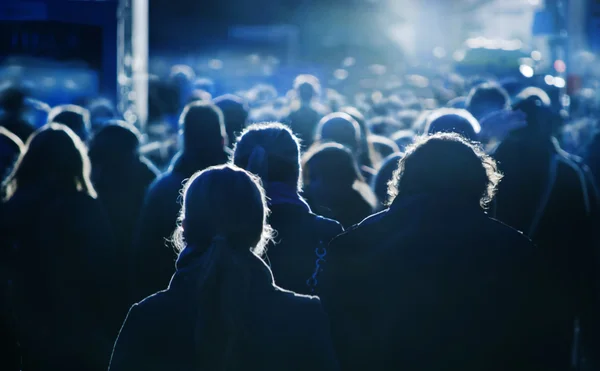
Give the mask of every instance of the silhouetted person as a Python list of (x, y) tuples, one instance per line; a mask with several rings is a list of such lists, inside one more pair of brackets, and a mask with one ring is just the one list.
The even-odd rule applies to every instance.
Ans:
[(333, 336), (341, 368), (347, 370), (521, 370), (560, 369), (554, 366), (554, 302), (549, 291), (552, 285), (535, 247), (522, 234), (488, 217), (483, 209), (491, 202), (500, 177), (495, 162), (480, 149), (473, 146), (456, 134), (438, 134), (418, 139), (401, 160), (390, 187), (390, 208), (374, 215), (331, 242), (327, 261), (323, 267), (320, 294), (331, 320)]
[(8, 86), (0, 92), (0, 111), (4, 111), (0, 117), (0, 126), (5, 128), (16, 135), (22, 142), (26, 142), (29, 137), (35, 130), (34, 126), (23, 118), (23, 114), (26, 108), (26, 96), (23, 90), (15, 86)]
[(180, 191), (184, 180), (189, 178), (196, 172), (212, 166), (226, 163), (230, 157), (222, 112), (214, 104), (203, 102), (194, 102), (187, 105), (180, 117), (180, 129), (183, 147), (173, 160), (169, 170), (155, 181), (148, 190), (134, 238), (133, 270), (134, 274), (134, 298), (139, 300), (157, 291), (166, 288), (175, 269), (176, 254), (168, 241), (176, 225), (177, 214), (180, 207)]
[(294, 88), (299, 101), (299, 106), (291, 112), (287, 120), (294, 133), (301, 139), (303, 148), (308, 148), (312, 144), (315, 134), (315, 130), (319, 122), (325, 113), (318, 106), (315, 102), (315, 98), (319, 96), (321, 88), (318, 80), (315, 76), (309, 75), (299, 75), (294, 82)]
[(234, 164), (260, 176), (269, 199), (269, 206), (272, 213), (269, 218), (269, 222), (277, 232), (275, 240), (268, 248), (268, 259), (277, 285), (286, 289), (301, 293), (311, 293), (314, 285), (310, 279), (315, 272), (317, 259), (316, 251), (324, 250), (331, 239), (343, 231), (341, 225), (337, 222), (314, 214), (307, 203), (298, 195), (302, 191), (300, 156), (300, 147), (298, 138), (294, 136), (289, 128), (281, 124), (256, 124), (248, 127), (239, 139), (234, 150)]
[(348, 114), (358, 123), (360, 130), (360, 155), (358, 159), (360, 166), (365, 166), (372, 169), (377, 167), (381, 161), (381, 157), (376, 152), (368, 139), (371, 133), (364, 116), (359, 110), (353, 107), (342, 107), (341, 112)]
[(510, 108), (510, 98), (507, 92), (500, 85), (489, 83), (483, 83), (473, 88), (468, 95), (466, 102), (466, 108), (477, 120), (481, 120), (487, 115), (497, 111)]
[(124, 283), (113, 280), (112, 269), (119, 257), (115, 252), (110, 226), (90, 180), (90, 164), (84, 144), (69, 128), (58, 124), (49, 124), (33, 134), (28, 142), (26, 151), (19, 159), (13, 171), (3, 184), (7, 200), (0, 216), (0, 236), (9, 241), (12, 252), (12, 297), (23, 361), (23, 370), (106, 370), (110, 356), (111, 344), (118, 332), (118, 323), (114, 323), (115, 309), (110, 290)]
[(373, 213), (374, 209), (377, 205), (377, 199), (362, 176), (350, 150), (337, 143), (328, 143), (313, 148), (303, 156), (303, 167), (305, 196), (312, 209), (319, 214), (338, 221), (346, 228), (358, 223)]
[(446, 133), (456, 133), (471, 141), (477, 141), (479, 132), (481, 131), (481, 127), (477, 121), (468, 111), (461, 109), (453, 109), (443, 108), (433, 112), (428, 116), (425, 128), (425, 134)]
[(597, 282), (598, 258), (597, 243), (593, 239), (593, 216), (597, 209), (596, 190), (589, 184), (586, 173), (578, 164), (578, 159), (562, 150), (552, 136), (553, 129), (557, 126), (557, 117), (538, 95), (531, 95), (516, 103), (514, 109), (524, 112), (527, 117), (527, 126), (510, 132), (494, 153), (494, 157), (500, 162), (500, 169), (506, 176), (499, 189), (495, 207), (495, 216), (500, 220), (525, 233), (539, 246), (551, 255), (554, 273), (561, 281), (560, 288), (565, 300), (560, 304), (571, 322), (563, 331), (565, 338), (563, 364), (567, 365), (573, 336), (573, 324), (577, 317), (581, 322), (583, 345), (590, 354), (595, 354), (598, 346), (598, 292)]
[(322, 118), (317, 127), (315, 135), (315, 142), (321, 144), (331, 142), (339, 143), (348, 148), (354, 153), (358, 159), (360, 155), (359, 152), (361, 145), (360, 128), (357, 122), (348, 114), (338, 112), (329, 114)]
[(48, 118), (48, 123), (59, 123), (64, 125), (71, 129), (81, 140), (85, 142), (89, 139), (91, 128), (90, 114), (88, 110), (80, 106), (68, 104), (70, 105), (62, 105), (54, 107), (50, 112)]
[(394, 153), (385, 158), (381, 166), (378, 170), (374, 178), (372, 179), (371, 186), (379, 202), (379, 209), (385, 208), (387, 204), (388, 198), (387, 191), (388, 193), (388, 185), (389, 181), (393, 178), (393, 174), (398, 167), (398, 161), (402, 158), (402, 154), (398, 153)]
[(301, 296), (275, 286), (270, 269), (259, 257), (263, 255), (272, 233), (267, 221), (268, 211), (265, 194), (258, 179), (247, 172), (232, 166), (211, 167), (192, 176), (183, 189), (183, 204), (180, 217), (180, 224), (174, 235), (179, 254), (176, 271), (167, 290), (157, 293), (132, 307), (116, 342), (110, 367), (111, 371), (140, 369), (147, 370), (334, 370), (338, 369), (331, 342), (327, 317), (316, 297)]
[(369, 141), (377, 153), (382, 157), (386, 157), (394, 153), (399, 153), (400, 149), (394, 141), (386, 137), (378, 135), (372, 135), (369, 137)]
[(585, 161), (587, 163), (595, 177), (595, 181), (596, 185), (600, 185), (600, 131), (598, 131), (591, 140), (586, 152)]
[[(133, 234), (140, 216), (141, 210), (148, 187), (156, 179), (159, 174), (158, 170), (146, 159), (139, 154), (140, 134), (135, 127), (124, 122), (115, 120), (110, 121), (100, 128), (91, 141), (89, 154), (92, 166), (92, 181), (111, 223), (120, 256), (120, 269), (112, 273), (118, 276), (123, 283), (130, 283), (129, 260), (132, 256)], [(132, 304), (129, 298), (130, 292), (123, 292), (123, 301), (126, 305), (125, 310)], [(130, 285), (124, 285), (121, 289), (131, 289)]]
[(214, 99), (213, 103), (220, 108), (223, 113), (226, 131), (229, 138), (235, 138), (239, 136), (245, 127), (248, 119), (248, 109), (241, 98), (230, 94), (220, 96)]

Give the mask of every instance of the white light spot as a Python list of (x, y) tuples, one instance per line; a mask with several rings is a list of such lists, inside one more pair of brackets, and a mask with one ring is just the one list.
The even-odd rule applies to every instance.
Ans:
[(555, 80), (553, 76), (549, 75), (546, 75), (544, 78), (545, 83), (549, 85), (554, 85), (554, 80)]
[(222, 68), (223, 67), (223, 63), (221, 60), (217, 59), (213, 59), (209, 61), (209, 68), (216, 70), (218, 70)]
[(534, 71), (532, 67), (527, 65), (520, 65), (519, 70), (523, 76), (527, 78), (531, 78), (534, 74)]
[(563, 88), (566, 86), (566, 82), (564, 78), (560, 77), (555, 77), (553, 83), (554, 81), (554, 86), (558, 88)]
[(348, 76), (348, 71), (344, 69), (338, 69), (334, 71), (334, 77), (339, 80), (345, 80)]
[(531, 58), (536, 61), (540, 61), (542, 56), (541, 52), (536, 50), (535, 50), (531, 52)]
[(356, 62), (355, 58), (351, 57), (348, 57), (344, 59), (343, 64), (344, 67), (349, 67), (353, 66)]

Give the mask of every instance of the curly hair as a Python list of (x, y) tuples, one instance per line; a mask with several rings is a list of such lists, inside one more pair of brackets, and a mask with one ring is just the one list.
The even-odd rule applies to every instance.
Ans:
[(432, 135), (418, 137), (412, 145), (407, 148), (404, 156), (399, 161), (397, 168), (388, 184), (389, 205), (399, 195), (424, 193), (442, 195), (446, 197), (460, 198), (470, 202), (478, 202), (480, 207), (487, 208), (493, 199), (502, 176), (497, 167), (496, 161), (484, 152), (478, 144), (470, 142), (458, 134), (454, 133), (437, 133)]

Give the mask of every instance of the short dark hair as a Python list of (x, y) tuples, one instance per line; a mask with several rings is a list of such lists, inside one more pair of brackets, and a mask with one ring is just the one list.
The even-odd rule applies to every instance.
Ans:
[(456, 133), (438, 133), (433, 135), (419, 137), (414, 144), (409, 147), (404, 156), (399, 162), (398, 168), (389, 183), (388, 192), (390, 203), (400, 194), (409, 194), (426, 193), (461, 198), (469, 202), (478, 203), (482, 208), (486, 208), (493, 198), (502, 175), (498, 171), (496, 162), (477, 145), (466, 140)]
[(473, 141), (477, 140), (481, 127), (478, 121), (468, 111), (461, 109), (452, 109), (445, 108), (434, 111), (429, 116), (425, 128), (425, 134), (434, 134), (440, 132), (444, 132), (448, 133), (452, 132), (457, 133), (469, 140)]
[(486, 107), (493, 107), (498, 110), (510, 108), (510, 98), (507, 92), (499, 85), (492, 83), (483, 83), (473, 88), (468, 95), (466, 102), (466, 109), (477, 118), (480, 120), (485, 113)]
[(195, 101), (185, 106), (179, 118), (179, 124), (183, 137), (184, 151), (200, 148), (212, 148), (223, 147), (227, 141), (227, 136), (225, 128), (223, 114), (220, 108), (209, 102)]
[(88, 139), (91, 128), (90, 112), (86, 109), (77, 105), (68, 104), (66, 105), (60, 105), (53, 108), (48, 115), (48, 123), (57, 123), (65, 125), (77, 135), (85, 142)]

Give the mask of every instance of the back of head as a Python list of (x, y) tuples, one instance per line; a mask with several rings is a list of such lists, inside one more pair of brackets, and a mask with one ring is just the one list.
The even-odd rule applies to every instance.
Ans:
[(417, 135), (411, 130), (407, 129), (405, 130), (400, 130), (394, 133), (391, 138), (394, 141), (398, 147), (400, 152), (404, 152), (406, 147), (413, 143), (414, 137)]
[(9, 85), (3, 89), (0, 93), (0, 108), (5, 111), (11, 113), (16, 114), (21, 112), (25, 107), (26, 94), (24, 90), (18, 87), (13, 85)]
[(301, 189), (300, 173), (300, 145), (298, 139), (287, 126), (279, 123), (265, 123), (261, 124), (254, 124), (247, 127), (239, 138), (235, 146), (233, 160), (235, 165), (245, 169), (261, 177), (262, 181), (266, 183), (277, 182), (285, 183), (295, 188)]
[(234, 138), (241, 133), (241, 132), (246, 125), (248, 117), (248, 109), (242, 99), (234, 95), (228, 94), (217, 97), (213, 101), (213, 103), (220, 108), (223, 113), (226, 130), (229, 137)]
[(384, 158), (394, 153), (400, 152), (400, 149), (394, 141), (383, 136), (375, 135), (369, 136), (369, 141), (375, 150)]
[(497, 111), (509, 108), (510, 104), (510, 98), (508, 94), (501, 86), (490, 83), (483, 83), (473, 88), (468, 95), (466, 103), (466, 108), (473, 116), (479, 120), (491, 113)]
[(43, 191), (67, 193), (74, 191), (81, 191), (95, 197), (95, 191), (91, 184), (90, 179), (91, 166), (85, 145), (69, 128), (63, 125), (53, 123), (45, 126), (34, 133), (27, 142), (26, 150), (19, 158), (12, 172), (5, 182), (6, 197), (10, 198), (18, 188), (37, 188)]
[(514, 111), (521, 111), (526, 115), (527, 129), (535, 133), (542, 133), (546, 136), (551, 135), (556, 125), (556, 118), (550, 107), (551, 103), (550, 99), (544, 91), (535, 87), (528, 87), (518, 94), (512, 107)]
[(24, 151), (25, 147), (22, 141), (14, 134), (5, 128), (0, 126), (0, 181), (2, 181), (15, 163), (15, 162)]
[(190, 154), (196, 151), (212, 150), (222, 150), (226, 144), (228, 138), (225, 129), (223, 114), (220, 108), (210, 102), (195, 101), (186, 105), (181, 114), (179, 120), (180, 132), (182, 132), (183, 140), (184, 152)]
[(131, 160), (138, 157), (138, 150), (141, 135), (137, 129), (132, 125), (120, 120), (112, 120), (98, 130), (90, 142), (89, 155), (91, 161), (94, 167), (99, 166), (119, 167), (130, 164)]
[(304, 74), (297, 77), (294, 82), (294, 88), (296, 91), (298, 96), (302, 102), (307, 103), (311, 101), (314, 97), (320, 95), (320, 89), (321, 89), (319, 81), (315, 76), (311, 75)]
[(388, 197), (388, 184), (392, 178), (395, 172), (398, 168), (398, 163), (402, 156), (400, 153), (395, 153), (385, 158), (381, 166), (372, 180), (372, 188), (374, 192), (378, 199), (383, 203)]
[(87, 141), (91, 129), (90, 114), (88, 110), (82, 107), (75, 105), (61, 105), (53, 108), (50, 112), (48, 118), (48, 123), (57, 123), (65, 125), (70, 129), (84, 141)]
[(317, 127), (315, 137), (316, 141), (321, 143), (332, 142), (340, 143), (353, 151), (357, 151), (360, 147), (360, 143), (361, 141), (359, 124), (349, 115), (345, 113), (338, 112), (329, 114), (321, 119)]
[(427, 120), (425, 131), (426, 134), (444, 133), (456, 133), (461, 135), (467, 139), (472, 141), (476, 141), (481, 130), (481, 127), (477, 120), (467, 111), (462, 109), (449, 109), (439, 109), (431, 113)]
[(337, 188), (340, 186), (346, 187), (350, 187), (357, 181), (364, 181), (353, 155), (349, 149), (338, 143), (326, 143), (313, 148), (306, 153), (303, 158), (303, 174), (306, 184), (317, 183), (321, 186)]
[(493, 198), (501, 176), (498, 172), (495, 161), (480, 148), (468, 142), (459, 135), (454, 133), (439, 133), (429, 136), (420, 137), (406, 152), (389, 184), (389, 193), (391, 202), (397, 196), (402, 196), (423, 194), (431, 196), (457, 200), (466, 205), (486, 207)]

